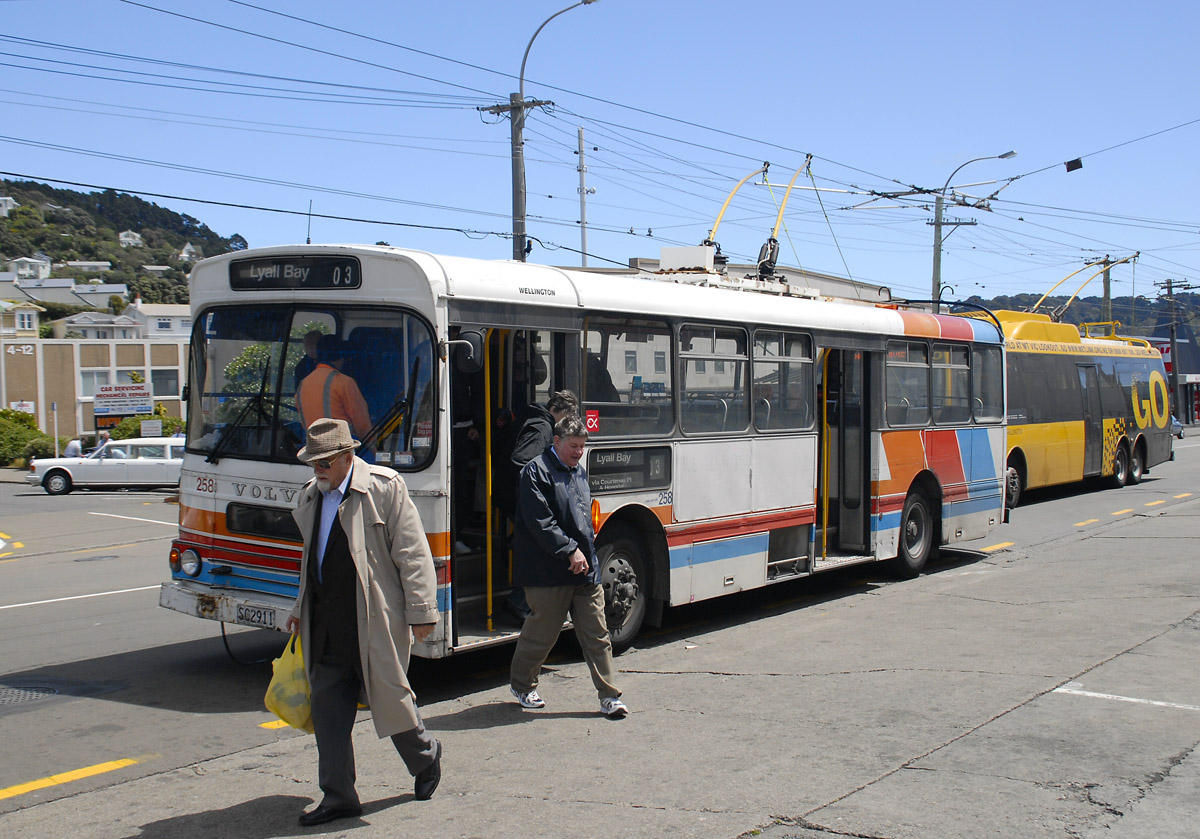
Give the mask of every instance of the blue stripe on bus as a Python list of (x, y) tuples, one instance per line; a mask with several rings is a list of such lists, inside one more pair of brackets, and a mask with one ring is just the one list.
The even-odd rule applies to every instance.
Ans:
[(222, 567), (222, 563), (213, 563), (205, 562), (201, 574), (194, 578), (180, 572), (173, 573), (171, 578), (186, 581), (196, 581), (207, 585), (218, 591), (227, 591), (235, 593), (239, 591), (267, 593), (293, 598), (298, 595), (298, 579), (295, 574), (270, 572), (263, 569), (254, 569), (238, 566), (230, 566), (231, 572), (227, 574), (212, 574), (213, 567)]
[(999, 343), (1000, 339), (999, 333), (996, 327), (993, 323), (979, 319), (971, 318), (965, 318), (972, 328), (974, 340), (992, 343)]
[[(961, 501), (951, 502), (943, 504), (942, 519), (963, 515), (1000, 510), (1002, 506), (1002, 496), (1000, 492), (1000, 485), (996, 483), (986, 490), (981, 487), (980, 492), (986, 491), (986, 495), (982, 495)], [(874, 532), (880, 532), (900, 528), (902, 510), (871, 517), (871, 527)]]
[(997, 475), (990, 442), (989, 428), (963, 428), (956, 431), (960, 454), (964, 467), (966, 481), (970, 485), (977, 482), (996, 481)]
[(682, 546), (670, 550), (670, 567), (674, 569), (735, 558), (757, 553), (765, 554), (768, 548), (769, 538), (768, 532), (741, 537)]

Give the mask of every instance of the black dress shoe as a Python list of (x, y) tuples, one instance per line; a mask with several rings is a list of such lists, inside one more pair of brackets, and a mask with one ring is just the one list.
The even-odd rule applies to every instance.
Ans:
[(443, 746), (440, 741), (436, 741), (438, 749), (436, 756), (431, 764), (417, 775), (415, 779), (415, 799), (420, 800), (429, 800), (434, 793), (441, 779), (441, 761)]
[(327, 823), (338, 819), (361, 816), (363, 812), (361, 806), (330, 807), (322, 804), (312, 811), (300, 814), (299, 821), (300, 826), (313, 826)]

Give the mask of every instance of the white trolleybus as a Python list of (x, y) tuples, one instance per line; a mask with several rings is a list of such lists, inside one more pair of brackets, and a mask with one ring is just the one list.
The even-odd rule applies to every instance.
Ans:
[(525, 408), (564, 388), (578, 392), (590, 436), (586, 457), (610, 631), (617, 649), (628, 647), (644, 623), (656, 624), (665, 608), (802, 577), (837, 566), (886, 560), (902, 575), (917, 575), (940, 545), (983, 537), (1003, 519), (1005, 460), (1004, 344), (999, 325), (985, 317), (960, 317), (821, 298), (777, 282), (732, 279), (712, 272), (601, 274), (505, 261), (482, 261), (379, 246), (292, 246), (241, 251), (204, 260), (193, 269), (189, 286), (194, 319), (187, 398), (188, 430), (180, 493), (180, 530), (170, 552), (171, 577), (161, 588), (160, 605), (192, 616), (281, 630), (297, 593), (302, 539), (290, 513), (311, 470), (296, 459), (311, 414), (330, 407), (329, 387), (299, 408), (296, 394), (319, 352), (344, 377), (340, 389), (361, 394), (353, 425), (363, 458), (401, 473), (419, 510), (437, 567), (440, 626), (415, 652), (431, 658), (515, 638), (518, 627), (498, 619), (513, 567), (501, 503), (512, 475), (501, 467)]

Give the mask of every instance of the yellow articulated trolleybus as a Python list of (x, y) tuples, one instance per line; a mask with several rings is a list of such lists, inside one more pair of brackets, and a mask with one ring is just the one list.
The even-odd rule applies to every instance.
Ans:
[(180, 530), (170, 552), (171, 577), (161, 588), (160, 605), (197, 617), (281, 630), (297, 592), (302, 539), (290, 515), (310, 470), (295, 459), (305, 434), (296, 392), (314, 364), (327, 362), (355, 384), (369, 417), (355, 424), (362, 458), (401, 473), (419, 510), (437, 566), (441, 624), (415, 652), (429, 658), (514, 639), (519, 627), (499, 620), (498, 608), (511, 584), (510, 526), (497, 505), (513, 478), (502, 466), (524, 409), (563, 388), (578, 392), (590, 436), (587, 457), (609, 626), (616, 646), (623, 649), (666, 608), (788, 580), (853, 563), (888, 561), (901, 575), (916, 575), (940, 545), (982, 537), (1002, 521), (1005, 429), (1003, 337), (997, 321), (821, 298), (773, 280), (738, 280), (713, 272), (605, 275), (512, 262), (463, 259), (382, 246), (294, 246), (235, 252), (199, 262), (189, 280), (194, 320), (187, 400), (189, 426), (180, 493)]
[[(1138, 483), (1151, 467), (1173, 458), (1168, 389), (1162, 356), (1145, 341), (1108, 334), (1100, 337), (1082, 336), (1073, 324), (1053, 322), (1048, 315), (997, 311), (1007, 339), (1008, 394), (1007, 497), (1009, 506), (1016, 506), (1025, 490), (1098, 478), (1115, 487)], [(1098, 325), (1084, 325), (1085, 332)]]

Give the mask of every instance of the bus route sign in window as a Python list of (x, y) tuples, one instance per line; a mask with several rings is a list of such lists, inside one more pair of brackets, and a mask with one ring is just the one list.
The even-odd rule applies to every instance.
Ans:
[(637, 448), (597, 448), (589, 451), (588, 472), (590, 488), (593, 493), (645, 490), (669, 488), (671, 481), (670, 447), (666, 446)]
[(237, 291), (280, 289), (353, 289), (361, 287), (361, 273), (358, 259), (350, 257), (314, 257), (281, 255), (277, 257), (237, 260), (230, 263), (230, 288)]

